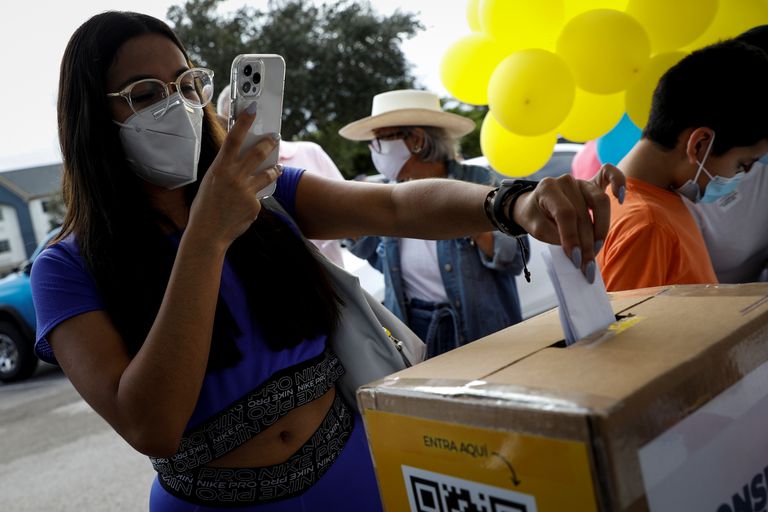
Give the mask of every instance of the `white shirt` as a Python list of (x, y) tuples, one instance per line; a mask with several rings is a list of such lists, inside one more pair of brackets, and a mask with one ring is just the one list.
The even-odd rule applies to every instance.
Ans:
[(417, 299), (430, 302), (448, 302), (447, 294), (442, 280), (437, 253), (436, 241), (405, 238), (400, 238), (400, 262), (405, 296), (409, 299)]
[[(768, 262), (768, 170), (765, 163), (756, 162), (742, 180), (737, 190), (715, 202), (706, 204), (684, 201), (698, 223), (710, 254), (713, 266), (720, 282), (727, 283), (751, 282), (760, 280)], [(766, 281), (766, 274), (761, 278)]]

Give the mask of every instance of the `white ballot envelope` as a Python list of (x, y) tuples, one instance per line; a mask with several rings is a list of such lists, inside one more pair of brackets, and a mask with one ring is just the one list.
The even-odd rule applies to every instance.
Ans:
[(597, 267), (594, 283), (590, 285), (580, 270), (576, 268), (560, 246), (549, 245), (548, 250), (541, 253), (543, 257), (558, 300), (560, 320), (564, 331), (566, 344), (570, 344), (608, 326), (616, 320), (606, 290), (603, 279)]

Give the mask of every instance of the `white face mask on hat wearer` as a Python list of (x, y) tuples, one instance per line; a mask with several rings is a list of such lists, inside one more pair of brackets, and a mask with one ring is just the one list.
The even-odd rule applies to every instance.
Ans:
[[(168, 107), (163, 116), (156, 119), (152, 116), (134, 114), (123, 123), (115, 121), (121, 128), (119, 134), (127, 160), (138, 176), (153, 184), (169, 189), (174, 189), (194, 182), (197, 178), (197, 170), (201, 146), (203, 110), (186, 106), (181, 99), (179, 93), (175, 93), (168, 98)], [(143, 112), (157, 107), (154, 105), (146, 108)]]
[(380, 147), (380, 151), (376, 150), (373, 145), (369, 145), (374, 166), (379, 172), (391, 181), (395, 181), (402, 168), (411, 157), (411, 153), (404, 141), (401, 138), (396, 140), (380, 140), (378, 143)]

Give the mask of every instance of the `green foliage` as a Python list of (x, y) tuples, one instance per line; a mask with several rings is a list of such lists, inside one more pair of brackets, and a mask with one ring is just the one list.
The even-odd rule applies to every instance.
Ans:
[(45, 200), (45, 207), (44, 209), (49, 216), (49, 230), (62, 225), (67, 209), (63, 198), (63, 194), (61, 188), (58, 188), (53, 194)]
[(476, 106), (464, 104), (451, 99), (452, 100), (443, 100), (442, 105), (443, 110), (472, 119), (476, 125), (475, 129), (470, 133), (460, 139), (459, 144), (461, 156), (465, 159), (476, 157), (482, 155), (480, 144), (480, 131), (483, 120), (489, 109), (487, 106)]
[(214, 69), (217, 91), (228, 85), (231, 60), (239, 53), (278, 53), (286, 60), (286, 74), (282, 136), (287, 140), (298, 139), (315, 141), (325, 149), (348, 178), (373, 172), (368, 149), (364, 143), (347, 141), (338, 135), (337, 130), (349, 122), (370, 115), (371, 99), (376, 94), (387, 90), (415, 87), (411, 67), (401, 49), (402, 42), (424, 28), (413, 14), (397, 11), (389, 16), (382, 16), (374, 12), (368, 2), (344, 0), (317, 5), (307, 0), (270, 0), (265, 11), (245, 6), (225, 15), (217, 11), (222, 0), (188, 0), (182, 5), (169, 8), (167, 18), (197, 65)]

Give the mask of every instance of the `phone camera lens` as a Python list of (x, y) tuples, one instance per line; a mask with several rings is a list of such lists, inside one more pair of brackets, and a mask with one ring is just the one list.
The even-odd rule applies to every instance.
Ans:
[(247, 77), (248, 77), (251, 75), (252, 71), (252, 66), (249, 64), (245, 66), (243, 70), (243, 74)]
[(260, 83), (261, 79), (261, 75), (259, 72), (255, 72), (252, 79), (255, 84), (256, 84)]
[(242, 86), (243, 91), (244, 93), (248, 93), (250, 91), (251, 87), (251, 83), (249, 82), (244, 82)]

